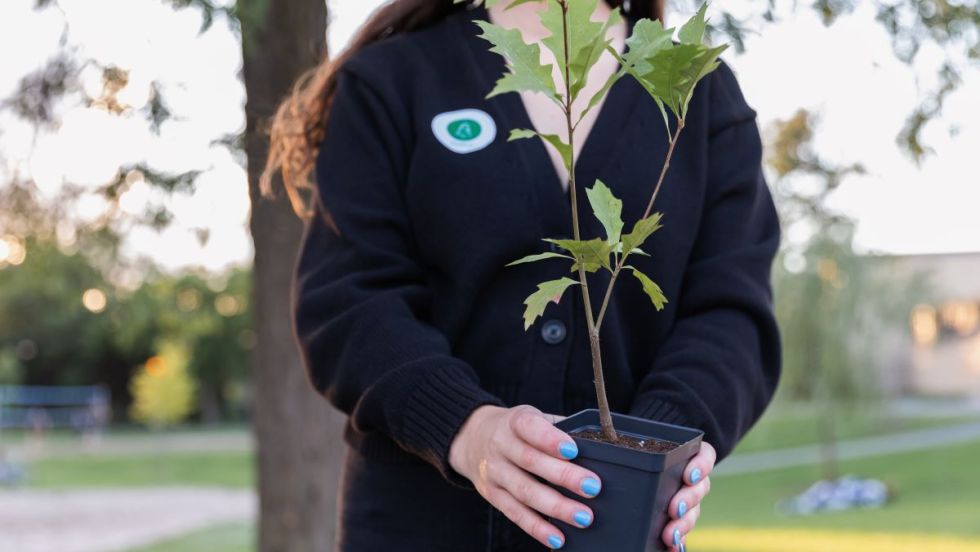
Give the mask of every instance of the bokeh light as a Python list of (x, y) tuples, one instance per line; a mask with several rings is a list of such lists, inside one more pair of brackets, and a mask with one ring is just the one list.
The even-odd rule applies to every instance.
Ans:
[(105, 310), (107, 303), (107, 298), (104, 292), (95, 288), (90, 288), (85, 291), (82, 296), (82, 303), (86, 309), (94, 313), (100, 313)]

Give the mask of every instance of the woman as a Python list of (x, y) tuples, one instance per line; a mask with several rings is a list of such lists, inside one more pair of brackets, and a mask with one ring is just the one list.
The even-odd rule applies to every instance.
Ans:
[[(344, 437), (348, 445), (339, 500), (339, 551), (517, 551), (556, 548), (603, 516), (588, 504), (603, 488), (599, 476), (568, 461), (577, 455), (574, 440), (551, 424), (560, 417), (595, 405), (588, 342), (579, 294), (568, 294), (525, 333), (521, 320), (522, 302), (538, 282), (566, 275), (568, 266), (545, 263), (505, 267), (508, 262), (542, 249), (542, 238), (571, 235), (567, 180), (557, 154), (540, 140), (506, 141), (508, 129), (521, 127), (559, 133), (561, 124), (548, 101), (527, 93), (484, 98), (506, 67), (503, 59), (489, 49), (474, 21), (482, 19), (519, 29), (528, 42), (547, 36), (536, 17), (543, 1), (525, 3), (505, 12), (506, 1), (488, 8), (442, 0), (395, 0), (374, 14), (342, 56), (315, 69), (280, 109), (273, 126), (271, 154), (264, 181), (281, 168), (290, 197), (299, 205), (302, 187), (313, 191), (310, 217), (295, 276), (295, 328), (312, 385), (349, 417)], [(779, 225), (761, 170), (761, 143), (753, 109), (747, 105), (731, 69), (724, 63), (698, 86), (657, 207), (665, 213), (665, 226), (647, 242), (641, 268), (659, 281), (671, 303), (656, 313), (638, 286), (619, 285), (607, 310), (602, 339), (608, 395), (613, 411), (701, 428), (706, 443), (684, 472), (685, 484), (670, 503), (664, 543), (679, 551), (698, 517), (716, 459), (725, 457), (768, 405), (779, 376), (779, 337), (772, 314), (769, 269), (779, 241)], [(666, 133), (659, 109), (633, 79), (621, 78), (576, 132), (578, 182), (589, 185), (600, 177), (624, 203), (624, 218), (630, 226), (641, 214), (665, 155)], [(620, 51), (637, 17), (662, 17), (659, 3), (632, 1), (623, 24), (609, 30), (609, 38)], [(594, 91), (617, 66), (608, 53), (589, 76)], [(582, 236), (603, 236), (599, 222), (582, 215)], [(572, 501), (539, 480), (566, 487), (580, 497)], [(605, 18), (614, 2), (600, 2), (595, 16)]]

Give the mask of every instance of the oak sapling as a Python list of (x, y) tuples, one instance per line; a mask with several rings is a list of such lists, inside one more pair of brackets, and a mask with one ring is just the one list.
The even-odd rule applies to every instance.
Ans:
[[(678, 31), (674, 41), (675, 28), (664, 28), (659, 20), (639, 19), (626, 41), (627, 50), (621, 55), (607, 38), (608, 31), (623, 20), (617, 7), (605, 21), (592, 21), (600, 0), (484, 0), (487, 7), (504, 2), (509, 8), (532, 1), (546, 1), (547, 7), (538, 13), (542, 24), (551, 34), (540, 41), (558, 61), (561, 79), (555, 82), (552, 65), (542, 63), (539, 43), (525, 44), (520, 32), (480, 20), (481, 37), (492, 45), (491, 50), (505, 57), (507, 70), (486, 98), (506, 93), (527, 91), (545, 94), (565, 118), (565, 136), (540, 133), (533, 129), (511, 129), (508, 141), (539, 137), (557, 150), (567, 171), (572, 215), (573, 239), (544, 238), (564, 251), (534, 254), (514, 261), (510, 265), (558, 259), (566, 261), (577, 278), (566, 277), (543, 282), (525, 299), (524, 328), (528, 329), (553, 301), (557, 303), (569, 287), (578, 285), (582, 294), (588, 330), (602, 437), (609, 442), (618, 442), (606, 396), (599, 343), (602, 324), (616, 280), (625, 269), (634, 278), (659, 312), (669, 300), (653, 278), (627, 262), (632, 256), (652, 254), (641, 248), (649, 237), (662, 227), (663, 213), (652, 211), (684, 123), (696, 84), (719, 65), (718, 56), (728, 45), (712, 47), (704, 45), (706, 3)], [(643, 214), (626, 233), (622, 213), (623, 204), (601, 180), (585, 190), (592, 211), (605, 230), (605, 237), (584, 238), (580, 235), (575, 167), (574, 131), (587, 113), (598, 106), (617, 80), (627, 76), (636, 79), (660, 109), (667, 129), (668, 145), (666, 157)], [(581, 113), (575, 113), (572, 107), (586, 88), (590, 72), (605, 51), (616, 57), (620, 66), (589, 99)], [(610, 275), (598, 313), (593, 312), (588, 275), (605, 269)], [(675, 116), (675, 129), (671, 129), (668, 111)]]

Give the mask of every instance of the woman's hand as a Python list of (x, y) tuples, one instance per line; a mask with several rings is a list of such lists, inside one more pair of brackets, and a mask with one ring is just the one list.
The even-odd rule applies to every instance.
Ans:
[(666, 526), (662, 535), (663, 540), (673, 552), (685, 552), (687, 534), (693, 529), (701, 513), (700, 503), (710, 491), (710, 480), (709, 476), (713, 468), (717, 457), (714, 447), (708, 443), (702, 442), (699, 453), (689, 462), (685, 468), (683, 479), (685, 484), (674, 496), (668, 506), (668, 514), (672, 519)]
[(549, 516), (579, 527), (588, 527), (593, 521), (593, 511), (583, 503), (570, 499), (534, 478), (533, 474), (586, 498), (596, 497), (602, 486), (596, 474), (568, 461), (577, 455), (577, 447), (571, 438), (552, 424), (557, 418), (528, 405), (505, 408), (485, 404), (475, 409), (460, 429), (450, 448), (449, 459), (452, 468), (472, 481), (478, 492), (491, 504), (532, 537), (550, 548), (559, 548), (566, 542), (563, 533), (542, 516)]

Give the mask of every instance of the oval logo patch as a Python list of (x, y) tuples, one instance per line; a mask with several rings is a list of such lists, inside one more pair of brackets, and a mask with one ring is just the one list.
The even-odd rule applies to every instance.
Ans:
[(431, 124), (433, 133), (439, 142), (448, 149), (456, 153), (463, 154), (471, 153), (485, 148), (493, 142), (496, 136), (496, 125), (490, 115), (479, 109), (465, 109), (438, 114), (434, 117)]

